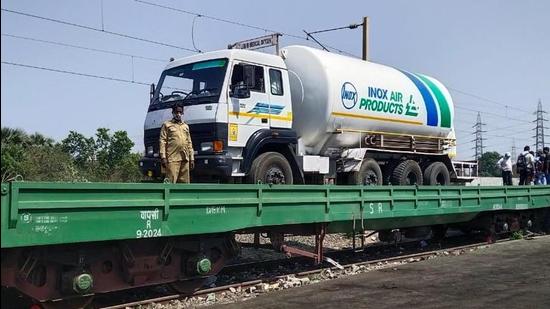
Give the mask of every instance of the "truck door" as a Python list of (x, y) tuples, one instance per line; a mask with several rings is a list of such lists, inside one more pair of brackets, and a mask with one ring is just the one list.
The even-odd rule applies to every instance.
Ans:
[[(244, 147), (248, 139), (254, 132), (263, 127), (269, 128), (269, 100), (265, 85), (265, 67), (258, 65), (241, 62), (234, 62), (231, 78), (230, 89), (229, 120), (230, 137), (229, 142), (231, 146), (239, 146)], [(246, 97), (235, 94), (238, 92), (237, 88), (242, 90), (244, 88), (248, 89), (250, 96)]]
[(269, 100), (270, 104), (269, 108), (270, 118), (270, 126), (273, 128), (291, 128), (292, 124), (292, 117), (290, 91), (288, 91), (289, 87), (288, 75), (287, 71), (277, 68), (268, 68), (268, 74), (269, 78), (268, 87)]

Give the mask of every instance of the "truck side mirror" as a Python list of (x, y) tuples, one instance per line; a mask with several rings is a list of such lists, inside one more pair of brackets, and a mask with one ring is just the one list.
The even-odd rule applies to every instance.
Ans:
[(239, 83), (239, 84), (231, 86), (232, 90), (230, 93), (230, 96), (233, 97), (242, 99), (245, 98), (249, 98), (250, 96), (250, 90), (247, 85), (243, 83)]
[(150, 99), (152, 100), (154, 96), (155, 90), (155, 85), (153, 82), (150, 87)]

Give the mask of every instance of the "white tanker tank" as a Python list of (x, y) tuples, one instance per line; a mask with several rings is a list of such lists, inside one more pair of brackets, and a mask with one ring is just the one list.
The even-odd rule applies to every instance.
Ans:
[(360, 132), (382, 132), (392, 134), (401, 134), (440, 138), (454, 138), (453, 125), (454, 108), (450, 93), (440, 82), (428, 76), (406, 72), (395, 68), (301, 46), (290, 46), (281, 50), (281, 54), (288, 68), (293, 106), (293, 126), (309, 154), (318, 154), (326, 147), (356, 147), (358, 143), (357, 137), (351, 134), (332, 134), (337, 130), (346, 130)]

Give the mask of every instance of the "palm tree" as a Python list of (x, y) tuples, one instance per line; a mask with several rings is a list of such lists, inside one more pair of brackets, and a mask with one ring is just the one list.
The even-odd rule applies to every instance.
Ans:
[(27, 143), (29, 138), (25, 131), (21, 129), (17, 128), (16, 129), (7, 127), (2, 127), (1, 130), (1, 140), (2, 144), (6, 143), (7, 144), (22, 144)]
[(28, 137), (29, 144), (32, 146), (46, 146), (50, 147), (54, 145), (55, 141), (54, 139), (45, 136), (41, 134), (36, 132)]

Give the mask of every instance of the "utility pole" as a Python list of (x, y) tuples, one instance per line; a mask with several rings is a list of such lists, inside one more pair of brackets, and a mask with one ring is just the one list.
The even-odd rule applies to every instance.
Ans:
[(368, 34), (369, 27), (369, 18), (364, 16), (362, 26), (363, 24), (363, 41), (362, 58), (363, 60), (368, 61), (369, 59), (368, 55), (369, 39), (369, 32)]
[(515, 142), (515, 138), (513, 138), (512, 141), (511, 158), (512, 162), (516, 162), (515, 161), (517, 158), (517, 151)]
[(475, 132), (472, 134), (475, 134), (475, 139), (472, 141), (475, 141), (475, 147), (471, 149), (475, 149), (475, 160), (479, 160), (483, 154), (483, 150), (484, 148), (483, 143), (484, 139), (482, 135), (482, 133), (487, 132), (483, 130), (484, 123), (482, 123), (481, 118), (480, 111), (479, 113), (478, 111), (476, 124), (472, 127), (475, 128)]
[(536, 115), (536, 120), (532, 122), (536, 122), (536, 127), (534, 128), (535, 132), (535, 136), (533, 136), (535, 139), (535, 151), (540, 150), (542, 150), (545, 146), (545, 139), (544, 128), (548, 129), (549, 128), (544, 126), (544, 122), (548, 120), (544, 118), (544, 116), (547, 112), (542, 109), (542, 103), (540, 99), (539, 100), (537, 110), (534, 114)]

